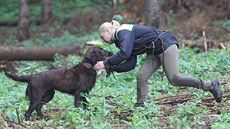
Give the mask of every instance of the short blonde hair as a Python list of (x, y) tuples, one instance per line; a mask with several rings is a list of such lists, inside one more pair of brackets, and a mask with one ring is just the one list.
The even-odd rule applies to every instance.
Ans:
[(112, 25), (110, 22), (105, 22), (101, 24), (98, 30), (99, 34), (100, 33), (114, 27)]
[(112, 29), (113, 29), (113, 31), (117, 30), (120, 26), (120, 23), (118, 21), (114, 20), (110, 21), (112, 22), (105, 22), (101, 24), (98, 30), (98, 33), (100, 33), (107, 30)]

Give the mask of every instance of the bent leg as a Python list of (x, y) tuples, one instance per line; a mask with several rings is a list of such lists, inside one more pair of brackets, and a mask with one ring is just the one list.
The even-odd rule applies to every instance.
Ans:
[(189, 76), (180, 76), (179, 71), (178, 54), (178, 49), (176, 45), (171, 45), (168, 49), (164, 51), (164, 55), (163, 53), (159, 55), (160, 57), (161, 63), (163, 59), (163, 67), (165, 71), (167, 78), (172, 85), (177, 86), (186, 86), (193, 87), (205, 90), (207, 91), (211, 89), (211, 81), (205, 81), (201, 79), (196, 78)]
[(42, 119), (43, 117), (43, 115), (41, 111), (43, 105), (47, 103), (51, 100), (52, 100), (53, 96), (54, 96), (55, 92), (52, 88), (51, 90), (48, 90), (43, 96), (41, 102), (39, 106), (38, 105), (36, 109), (35, 109), (38, 114)]

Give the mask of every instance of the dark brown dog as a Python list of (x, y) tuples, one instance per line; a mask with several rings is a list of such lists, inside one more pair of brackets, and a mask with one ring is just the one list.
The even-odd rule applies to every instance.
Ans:
[(75, 66), (70, 68), (63, 68), (39, 73), (31, 75), (21, 75), (21, 76), (6, 72), (5, 73), (6, 75), (14, 80), (22, 82), (27, 82), (28, 84), (26, 91), (26, 94), (30, 102), (28, 110), (25, 113), (25, 119), (29, 121), (31, 114), (35, 109), (36, 111), (40, 117), (44, 117), (41, 111), (42, 106), (46, 103), (47, 103), (52, 99), (54, 95), (56, 90), (72, 95), (75, 97), (75, 102), (74, 100), (75, 107), (79, 107), (81, 104), (81, 102), (85, 109), (88, 102), (87, 102), (86, 98), (80, 95), (81, 92), (86, 93), (87, 93), (92, 89), (95, 84), (96, 78), (96, 70), (93, 68), (97, 61), (101, 61), (112, 55), (110, 52), (106, 51), (101, 48), (97, 47), (92, 47), (87, 50), (87, 51), (81, 62)]

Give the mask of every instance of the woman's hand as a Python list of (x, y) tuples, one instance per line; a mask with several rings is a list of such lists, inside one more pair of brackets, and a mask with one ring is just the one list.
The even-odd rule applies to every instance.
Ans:
[(101, 69), (105, 68), (103, 61), (101, 61), (97, 62), (94, 66), (94, 69), (98, 70)]

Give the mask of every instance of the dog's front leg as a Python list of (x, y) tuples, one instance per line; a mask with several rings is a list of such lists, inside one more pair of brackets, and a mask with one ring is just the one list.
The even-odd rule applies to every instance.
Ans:
[(75, 107), (76, 108), (80, 107), (81, 102), (81, 98), (80, 93), (79, 91), (76, 91), (74, 95), (75, 99), (74, 103)]
[(83, 106), (83, 109), (87, 109), (88, 103), (88, 102), (85, 96), (80, 96), (83, 98), (81, 98)]

